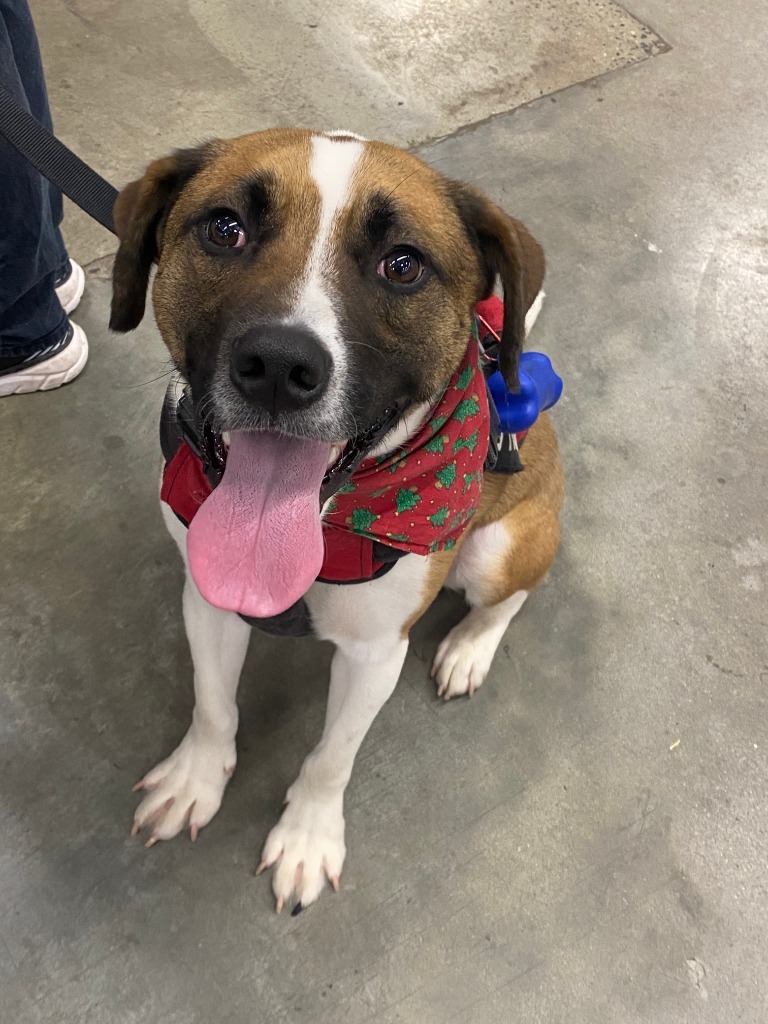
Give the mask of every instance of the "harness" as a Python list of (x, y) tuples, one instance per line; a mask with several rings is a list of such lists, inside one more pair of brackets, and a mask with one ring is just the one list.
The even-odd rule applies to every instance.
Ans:
[[(536, 401), (537, 384), (520, 364), (521, 394), (511, 396), (495, 366), (504, 311), (501, 301), (494, 297), (478, 305), (465, 356), (417, 433), (396, 451), (377, 457), (368, 456), (401, 418), (398, 408), (388, 409), (370, 428), (353, 439), (323, 481), (320, 492), (325, 555), (318, 582), (350, 585), (383, 577), (405, 553), (425, 554), (453, 548), (479, 506), (484, 472), (521, 472), (520, 447), (539, 411), (557, 401), (562, 385), (546, 356), (527, 352), (523, 358), (537, 356), (549, 366), (551, 401)], [(206, 424), (197, 424), (189, 387), (177, 399), (169, 386), (161, 414), (160, 435), (165, 464), (160, 497), (186, 527), (222, 477), (226, 462), (226, 449), (222, 439)], [(303, 636), (312, 633), (311, 617), (304, 597), (287, 610), (270, 618), (241, 617), (266, 632), (283, 636)]]

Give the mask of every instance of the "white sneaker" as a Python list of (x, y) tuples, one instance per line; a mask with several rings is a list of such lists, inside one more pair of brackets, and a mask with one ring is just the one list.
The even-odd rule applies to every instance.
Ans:
[(54, 285), (57, 296), (66, 314), (71, 313), (78, 305), (83, 295), (85, 283), (85, 276), (82, 268), (76, 261), (69, 259), (69, 272), (61, 275), (55, 280)]
[(63, 341), (44, 349), (8, 368), (0, 373), (0, 397), (53, 389), (74, 380), (85, 367), (88, 357), (88, 342), (84, 331), (76, 324), (70, 322), (68, 331)]

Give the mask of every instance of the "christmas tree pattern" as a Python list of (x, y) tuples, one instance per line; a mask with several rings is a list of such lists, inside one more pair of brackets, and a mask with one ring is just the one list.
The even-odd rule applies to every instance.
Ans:
[(436, 527), (441, 527), (445, 524), (451, 508), (447, 505), (444, 505), (433, 514), (428, 517), (430, 523)]
[(347, 521), (354, 532), (363, 533), (369, 530), (371, 526), (379, 517), (370, 510), (363, 508), (354, 508), (351, 515)]
[(461, 401), (457, 407), (454, 415), (462, 425), (467, 417), (472, 417), (478, 414), (480, 410), (479, 403), (477, 397), (473, 396), (472, 397)]
[(467, 366), (461, 373), (458, 378), (455, 386), (457, 390), (466, 390), (470, 383), (474, 374), (474, 370), (472, 366)]
[(458, 528), (462, 523), (465, 519), (465, 512), (458, 512), (454, 517), (450, 524), (449, 529), (452, 532)]
[(403, 488), (398, 490), (396, 497), (396, 510), (395, 514), (398, 515), (405, 511), (410, 511), (414, 509), (422, 499), (415, 486), (407, 489)]
[(455, 461), (438, 470), (435, 475), (437, 481), (436, 485), (438, 489), (445, 488), (450, 489), (456, 480), (457, 472), (456, 463)]
[(472, 452), (473, 452), (479, 440), (479, 429), (474, 431), (471, 435), (465, 438), (460, 437), (453, 443), (453, 452), (456, 453), (462, 449), (465, 448)]
[(425, 446), (426, 451), (432, 454), (442, 454), (446, 443), (450, 440), (448, 434), (437, 434), (428, 441)]
[(480, 472), (476, 473), (472, 472), (463, 474), (464, 480), (464, 484), (462, 490), (462, 494), (466, 494), (475, 481), (480, 482), (481, 476)]

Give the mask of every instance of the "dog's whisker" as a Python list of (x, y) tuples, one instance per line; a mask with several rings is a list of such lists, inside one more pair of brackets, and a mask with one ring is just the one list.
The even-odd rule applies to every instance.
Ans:
[(114, 385), (115, 388), (121, 390), (130, 390), (144, 387), (161, 379), (172, 375), (175, 371), (175, 367), (171, 367), (155, 377), (137, 384), (129, 385), (122, 385), (118, 384)]
[(354, 339), (349, 339), (349, 344), (352, 346), (364, 347), (374, 352), (379, 356), (383, 358), (384, 354), (381, 350), (367, 343)]

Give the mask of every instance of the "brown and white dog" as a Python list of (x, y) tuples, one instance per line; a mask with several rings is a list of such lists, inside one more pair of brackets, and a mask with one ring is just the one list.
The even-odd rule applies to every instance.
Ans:
[[(403, 416), (376, 452), (392, 452), (416, 432), (467, 350), (475, 305), (501, 281), (506, 302), (500, 364), (513, 388), (527, 324), (535, 315), (544, 272), (543, 252), (525, 228), (471, 186), (451, 181), (403, 150), (354, 135), (279, 129), (211, 143), (158, 160), (122, 192), (114, 210), (120, 241), (114, 269), (112, 329), (131, 331), (142, 319), (152, 263), (158, 263), (152, 292), (157, 323), (175, 364), (190, 386), (195, 405), (229, 438), (275, 439), (267, 486), (262, 479), (253, 489), (284, 489), (283, 472), (318, 479), (347, 442), (394, 404)], [(558, 547), (563, 481), (554, 428), (545, 413), (530, 430), (524, 445), (525, 472), (512, 475), (485, 473), (481, 505), (454, 548), (427, 555), (407, 554), (383, 576), (351, 587), (315, 582), (305, 595), (315, 634), (335, 644), (324, 733), (288, 791), (286, 809), (266, 840), (259, 869), (271, 868), (278, 911), (294, 896), (304, 907), (317, 899), (327, 879), (337, 889), (346, 851), (343, 798), (357, 751), (380, 708), (392, 694), (407, 652), (409, 631), (444, 586), (462, 590), (471, 610), (440, 644), (432, 669), (440, 697), (470, 695), (482, 684), (510, 619), (548, 572)], [(195, 705), (191, 727), (175, 751), (136, 786), (146, 793), (135, 814), (134, 834), (147, 829), (149, 845), (189, 828), (193, 838), (217, 811), (236, 762), (236, 691), (251, 631), (234, 603), (217, 608), (203, 598), (189, 571), (185, 529), (163, 505), (167, 525), (188, 566), (182, 609), (194, 664)], [(245, 537), (251, 501), (269, 518), (269, 563), (296, 564), (303, 550), (291, 510), (269, 511), (270, 494), (248, 494), (248, 458), (244, 458), (230, 514), (244, 525), (241, 575), (247, 586), (259, 586), (259, 539)], [(283, 438), (291, 453), (281, 461)], [(316, 519), (322, 515), (315, 484)]]

